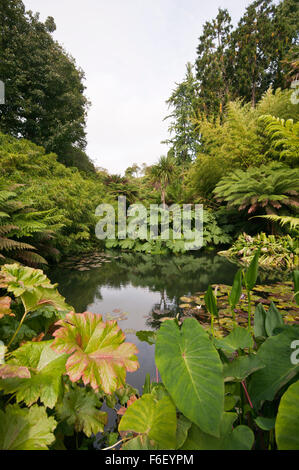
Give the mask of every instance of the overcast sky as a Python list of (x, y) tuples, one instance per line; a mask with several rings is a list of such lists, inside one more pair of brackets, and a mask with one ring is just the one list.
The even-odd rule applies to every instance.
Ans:
[(161, 155), (166, 153), (167, 147), (160, 142), (168, 137), (167, 129), (168, 123), (162, 121), (168, 111), (165, 103), (175, 86), (185, 75), (185, 64), (189, 61), (194, 62), (198, 41), (204, 22), (215, 17), (219, 7), (228, 9), (235, 25), (251, 0), (84, 0), (23, 0), (27, 9), (40, 12), (42, 21), (49, 16), (53, 16), (57, 26), (54, 36), (75, 59), (77, 64), (86, 72), (86, 95), (92, 103), (88, 113), (87, 134), (87, 152), (96, 165), (107, 168), (111, 173), (123, 173), (126, 168), (133, 163), (154, 163)]

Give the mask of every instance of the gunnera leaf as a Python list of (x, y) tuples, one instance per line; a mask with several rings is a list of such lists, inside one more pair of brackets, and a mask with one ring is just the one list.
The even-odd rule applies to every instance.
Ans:
[(53, 341), (45, 341), (41, 342), (29, 342), (17, 349), (12, 354), (13, 358), (4, 365), (0, 366), (0, 389), (7, 393), (15, 393), (17, 402), (24, 402), (28, 407), (40, 400), (46, 407), (53, 408), (62, 392), (62, 375), (65, 374), (65, 366), (68, 356), (65, 354), (58, 354), (50, 347)]
[(93, 314), (88, 312), (81, 314), (76, 314), (72, 312), (67, 315), (65, 319), (56, 323), (60, 328), (53, 333), (55, 338), (52, 348), (59, 353), (71, 354), (66, 364), (66, 370), (69, 377), (72, 382), (77, 382), (82, 378), (84, 385), (89, 384), (95, 390), (100, 389), (109, 394), (124, 386), (126, 377), (126, 372), (133, 372), (137, 370), (139, 365), (136, 355), (138, 351), (135, 345), (131, 343), (125, 342), (125, 335), (120, 329), (115, 321), (102, 322), (102, 315)]
[(21, 408), (17, 405), (8, 405), (4, 411), (0, 410), (0, 450), (47, 450), (49, 445), (53, 443), (55, 439), (53, 432), (55, 429), (57, 423), (53, 417), (48, 417), (45, 408), (35, 405), (30, 408)]
[(100, 410), (102, 403), (99, 399), (94, 391), (88, 390), (85, 388), (76, 386), (75, 388), (71, 388), (63, 397), (63, 401), (56, 406), (57, 415), (60, 421), (66, 421), (69, 426), (74, 427), (76, 432), (83, 432), (87, 437), (104, 431), (104, 427), (107, 423), (107, 413)]

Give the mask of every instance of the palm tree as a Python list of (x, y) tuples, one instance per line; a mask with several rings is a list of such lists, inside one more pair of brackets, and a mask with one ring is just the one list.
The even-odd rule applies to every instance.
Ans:
[(161, 201), (164, 209), (166, 205), (166, 191), (167, 187), (170, 183), (174, 177), (175, 163), (174, 159), (169, 155), (165, 156), (161, 156), (157, 164), (151, 168), (151, 176), (153, 181), (161, 191)]

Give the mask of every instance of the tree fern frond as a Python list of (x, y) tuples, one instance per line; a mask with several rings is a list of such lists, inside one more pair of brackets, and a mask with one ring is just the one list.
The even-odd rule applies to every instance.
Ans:
[(288, 216), (270, 215), (266, 215), (262, 216), (256, 216), (252, 218), (261, 218), (270, 220), (272, 222), (276, 222), (280, 224), (282, 226), (288, 225), (289, 224), (291, 229), (294, 229), (298, 227), (299, 225), (299, 218), (297, 217)]

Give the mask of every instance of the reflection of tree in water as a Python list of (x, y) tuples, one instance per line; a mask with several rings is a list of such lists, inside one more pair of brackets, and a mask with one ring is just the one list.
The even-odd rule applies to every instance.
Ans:
[(161, 299), (159, 305), (158, 303), (154, 305), (151, 311), (150, 311), (146, 320), (146, 324), (149, 328), (154, 329), (158, 329), (161, 325), (161, 320), (164, 318), (175, 318), (179, 311), (178, 305), (171, 303), (169, 303), (165, 297), (165, 292), (161, 292), (163, 294), (163, 298), (161, 294)]
[(231, 284), (237, 267), (224, 258), (211, 253), (198, 256), (189, 255), (171, 256), (163, 256), (132, 253), (122, 253), (121, 258), (104, 264), (100, 268), (96, 268), (89, 271), (78, 271), (56, 268), (48, 273), (51, 280), (59, 283), (59, 290), (69, 303), (75, 307), (76, 311), (83, 311), (96, 299), (101, 299), (101, 287), (121, 288), (129, 285), (148, 288), (151, 292), (161, 292), (161, 305), (171, 303), (177, 306), (181, 296), (205, 290), (210, 283), (224, 283)]

